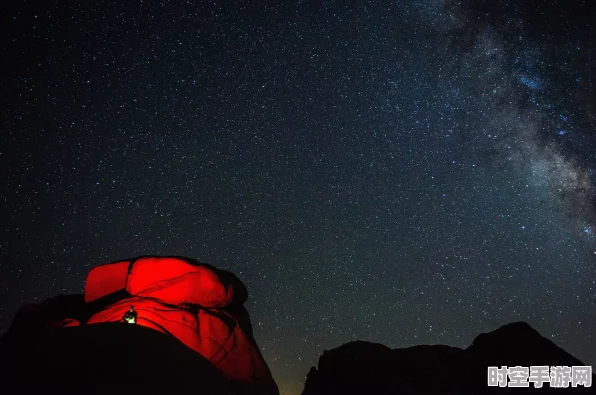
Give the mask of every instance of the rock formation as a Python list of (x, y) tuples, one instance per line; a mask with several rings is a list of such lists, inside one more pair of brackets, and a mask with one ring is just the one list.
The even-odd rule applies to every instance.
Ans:
[[(487, 366), (498, 366), (583, 366), (584, 364), (542, 336), (525, 322), (516, 322), (502, 327), (492, 332), (479, 335), (466, 350), (443, 345), (423, 345), (400, 349), (392, 349), (380, 344), (358, 341), (348, 343), (329, 351), (325, 351), (319, 360), (318, 369), (313, 366), (308, 374), (302, 395), (402, 394), (504, 394), (519, 391), (519, 388), (499, 387), (488, 387), (487, 382)], [(579, 386), (573, 390), (588, 393), (595, 393), (596, 379), (593, 374), (593, 386), (589, 388)], [(563, 390), (559, 388), (550, 388), (547, 383), (540, 391), (549, 393)]]
[[(122, 390), (127, 393), (278, 394), (277, 387), (253, 337), (249, 316), (243, 304), (248, 298), (246, 287), (234, 274), (187, 258), (145, 256), (95, 267), (88, 273), (84, 295), (62, 295), (40, 303), (23, 306), (14, 318), (11, 328), (0, 342), (2, 372), (15, 381), (20, 393), (113, 393)], [(131, 305), (137, 313), (137, 325), (125, 324), (122, 318)], [(181, 366), (181, 359), (187, 362)]]

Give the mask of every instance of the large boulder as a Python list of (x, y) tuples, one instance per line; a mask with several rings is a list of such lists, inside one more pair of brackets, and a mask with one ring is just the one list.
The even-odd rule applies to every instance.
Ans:
[[(536, 366), (540, 365), (555, 366), (583, 366), (584, 364), (542, 336), (524, 321), (506, 325), (492, 332), (479, 335), (470, 347), (463, 349), (442, 345), (423, 345), (400, 349), (390, 349), (383, 345), (359, 341), (348, 343), (329, 351), (324, 351), (319, 360), (318, 369), (313, 366), (308, 374), (302, 395), (403, 394), (496, 394), (508, 393), (519, 389), (507, 387), (488, 387), (487, 382), (487, 366)], [(593, 387), (587, 388), (580, 386), (573, 389), (589, 393), (595, 392)], [(560, 388), (551, 388), (547, 385), (540, 390), (544, 392), (557, 392)], [(596, 374), (591, 381), (596, 385)]]
[[(73, 338), (80, 339), (82, 350), (86, 347), (83, 340), (90, 340), (88, 328), (106, 328), (117, 332), (128, 326), (149, 328), (160, 336), (174, 339), (209, 362), (230, 385), (235, 394), (278, 394), (277, 387), (253, 337), (249, 316), (243, 304), (247, 299), (247, 291), (243, 283), (232, 273), (183, 257), (166, 257), (144, 256), (95, 267), (89, 272), (85, 286), (85, 295), (60, 296), (41, 303), (25, 305), (18, 313), (6, 338), (12, 338), (27, 343), (27, 339), (46, 339), (66, 333), (75, 334)], [(131, 305), (137, 313), (137, 326), (124, 323), (122, 318)], [(97, 342), (102, 343), (101, 332), (94, 329), (93, 336), (99, 336)], [(86, 353), (92, 354), (89, 344)]]

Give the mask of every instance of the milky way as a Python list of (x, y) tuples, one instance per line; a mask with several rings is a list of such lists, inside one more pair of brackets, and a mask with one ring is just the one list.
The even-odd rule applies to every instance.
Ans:
[(19, 306), (61, 293), (81, 293), (88, 270), (95, 265), (143, 254), (188, 256), (236, 273), (248, 286), (248, 307), (256, 339), (284, 395), (301, 393), (306, 374), (324, 351), (358, 338), (397, 347), (439, 343), (466, 348), (478, 334), (521, 319), (587, 364), (596, 364), (596, 104), (593, 5), (586, 1), (464, 1), (420, 0), (412, 2), (308, 1), (267, 5), (260, 2), (114, 2), (103, 4), (16, 1), (2, 11), (1, 138), (3, 235), (0, 241), (0, 329), (6, 330)]
[[(467, 73), (479, 73), (476, 93), (485, 104), (492, 107), (491, 118), (505, 143), (493, 147), (508, 160), (512, 159), (511, 150), (516, 150), (515, 162), (523, 171), (529, 173), (528, 179), (551, 196), (555, 207), (576, 218), (587, 227), (593, 227), (596, 222), (596, 155), (593, 149), (596, 145), (596, 89), (594, 83), (594, 42), (596, 32), (590, 23), (590, 12), (586, 12), (586, 2), (557, 3), (546, 6), (539, 1), (524, 1), (512, 3), (496, 1), (466, 2), (447, 1), (445, 5), (447, 12), (442, 16), (453, 23), (443, 33), (454, 38), (453, 44), (463, 56), (454, 62), (463, 62), (463, 70)], [(519, 121), (514, 126), (508, 122), (512, 119)]]

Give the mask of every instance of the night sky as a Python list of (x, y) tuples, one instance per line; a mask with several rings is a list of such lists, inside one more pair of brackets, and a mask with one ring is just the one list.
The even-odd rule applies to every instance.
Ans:
[(248, 308), (258, 343), (283, 395), (299, 394), (307, 372), (322, 352), (358, 338), (397, 347), (438, 343), (467, 348), (477, 334), (522, 319), (587, 364), (596, 365), (596, 24), (594, 1), (484, 0), (343, 1), (251, 2), (220, 1), (16, 2), (1, 11), (0, 141), (2, 232), (0, 243), (0, 330), (5, 331), (20, 305), (63, 293), (82, 293), (87, 270), (99, 264), (144, 254), (185, 255), (236, 273), (249, 288)]

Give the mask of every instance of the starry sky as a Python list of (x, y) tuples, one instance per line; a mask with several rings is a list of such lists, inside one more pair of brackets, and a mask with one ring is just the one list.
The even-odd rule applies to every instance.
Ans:
[(595, 6), (589, 0), (541, 1), (466, 0), (241, 2), (237, 1), (92, 1), (60, 2), (20, 0), (1, 10), (0, 140), (2, 231), (0, 242), (0, 330), (6, 330), (19, 306), (61, 293), (81, 293), (87, 271), (95, 265), (142, 254), (185, 255), (236, 273), (249, 288), (249, 310), (257, 340), (283, 395), (300, 394), (306, 374), (322, 352), (358, 338), (397, 347), (438, 343), (467, 348), (477, 334), (522, 319), (585, 363), (596, 365), (596, 146), (596, 43)]

